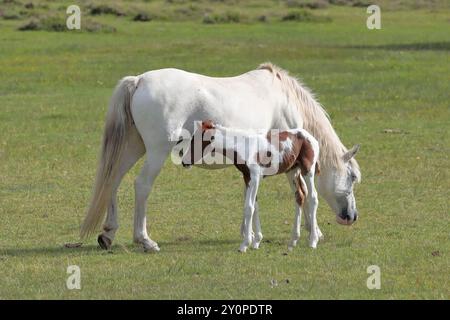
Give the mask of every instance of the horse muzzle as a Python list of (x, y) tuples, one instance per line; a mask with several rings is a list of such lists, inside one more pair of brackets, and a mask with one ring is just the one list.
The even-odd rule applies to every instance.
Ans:
[(336, 220), (339, 224), (344, 225), (350, 226), (351, 225), (356, 221), (358, 216), (357, 212), (356, 211), (353, 215), (353, 219), (350, 215), (347, 214), (339, 215), (336, 216)]

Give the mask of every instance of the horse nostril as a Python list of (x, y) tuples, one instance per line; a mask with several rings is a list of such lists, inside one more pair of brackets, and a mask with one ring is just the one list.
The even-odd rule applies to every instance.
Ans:
[(344, 220), (350, 220), (350, 217), (346, 211), (342, 211), (344, 212), (341, 212), (341, 218)]

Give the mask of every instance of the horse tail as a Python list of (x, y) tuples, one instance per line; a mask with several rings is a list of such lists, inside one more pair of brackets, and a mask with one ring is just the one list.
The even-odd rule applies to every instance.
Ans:
[(131, 101), (138, 84), (139, 78), (132, 76), (122, 78), (115, 89), (111, 99), (105, 125), (101, 152), (91, 202), (81, 227), (80, 236), (83, 239), (93, 234), (103, 221), (107, 207), (112, 195), (112, 186), (117, 174), (120, 158), (126, 146), (128, 132), (133, 123), (131, 111)]

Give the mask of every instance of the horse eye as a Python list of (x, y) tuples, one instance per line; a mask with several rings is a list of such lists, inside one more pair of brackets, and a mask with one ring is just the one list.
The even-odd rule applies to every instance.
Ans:
[(357, 178), (356, 175), (352, 173), (351, 175), (351, 179), (353, 182), (356, 181)]
[(213, 136), (211, 136), (210, 141), (214, 141), (215, 139), (215, 137)]

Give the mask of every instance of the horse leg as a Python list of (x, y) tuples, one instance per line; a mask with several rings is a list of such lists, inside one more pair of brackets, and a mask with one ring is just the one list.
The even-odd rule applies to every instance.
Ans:
[(118, 224), (117, 197), (117, 191), (123, 177), (130, 169), (142, 156), (145, 152), (145, 148), (141, 138), (135, 127), (131, 127), (130, 130), (127, 143), (127, 146), (121, 157), (117, 176), (113, 183), (111, 200), (107, 209), (107, 216), (103, 226), (103, 232), (98, 237), (98, 242), (101, 248), (106, 250), (110, 249), (115, 236), (115, 234), (119, 226)]
[(241, 252), (246, 252), (247, 248), (252, 244), (254, 235), (252, 229), (252, 220), (255, 209), (256, 197), (259, 184), (259, 179), (260, 179), (258, 174), (251, 174), (251, 178), (246, 191), (245, 201), (244, 208), (244, 238), (239, 250)]
[(255, 232), (252, 246), (254, 249), (258, 249), (263, 238), (259, 214), (259, 207), (258, 202), (256, 197), (255, 204), (253, 218), (253, 223), (255, 230)]
[[(242, 220), (240, 229), (240, 233), (243, 238), (245, 237), (245, 215), (244, 213)], [(244, 200), (244, 207), (246, 202), (247, 188), (248, 188), (246, 184), (244, 186), (243, 198)], [(253, 229), (251, 230), (252, 234), (254, 234)]]
[(305, 209), (303, 212), (303, 214), (305, 222), (305, 229), (309, 231), (307, 232), (311, 232), (311, 227), (310, 218), (308, 214), (308, 210), (306, 209), (308, 204), (308, 200), (307, 198), (304, 205)]
[[(288, 245), (288, 251), (292, 251), (297, 244), (300, 237), (301, 216), (302, 212), (302, 204), (298, 202), (297, 198), (295, 198), (295, 213), (291, 239)], [(286, 176), (289, 182), (291, 189), (294, 194), (299, 191), (296, 184), (295, 179), (297, 179), (297, 175), (300, 174), (300, 170), (292, 170), (288, 172), (287, 171)]]
[(316, 248), (320, 237), (319, 236), (321, 233), (318, 227), (317, 220), (318, 197), (314, 182), (314, 173), (310, 172), (305, 175), (304, 178), (308, 190), (308, 194), (306, 198), (305, 207), (305, 214), (309, 217), (310, 225), (310, 235), (309, 244), (311, 248)]
[[(256, 231), (256, 235), (252, 230), (251, 232), (253, 237), (253, 241), (252, 246), (254, 249), (258, 249), (261, 242), (263, 238), (262, 230), (260, 221), (259, 212), (259, 207), (258, 202), (256, 196), (255, 205), (253, 216), (253, 227)], [(241, 225), (240, 232), (242, 237), (245, 237), (245, 214), (244, 216)], [(245, 201), (247, 187), (245, 187), (244, 190), (244, 199)]]
[(316, 225), (316, 231), (318, 235), (319, 239), (323, 239), (324, 238), (323, 234), (320, 229), (317, 223)]
[(134, 227), (134, 242), (142, 245), (145, 251), (155, 252), (160, 250), (157, 243), (155, 241), (151, 240), (147, 233), (146, 222), (146, 203), (154, 182), (160, 171), (169, 153), (170, 148), (166, 147), (160, 148), (147, 148), (148, 152), (148, 155), (139, 175), (135, 181), (135, 204)]
[[(308, 215), (308, 211), (306, 210), (304, 210), (305, 225), (305, 229), (308, 230), (309, 233), (311, 229), (310, 219)], [(323, 239), (324, 237), (318, 225), (317, 224), (316, 228), (319, 238), (319, 239)], [(308, 200), (307, 198), (304, 205), (307, 206)]]
[[(303, 213), (305, 220), (305, 229), (308, 230), (309, 233), (311, 233), (311, 228), (310, 217), (308, 213), (308, 198), (306, 198), (305, 203), (304, 205), (305, 209)], [(323, 239), (324, 238), (323, 234), (320, 229), (317, 223), (316, 225), (316, 231), (319, 238), (319, 239)]]

